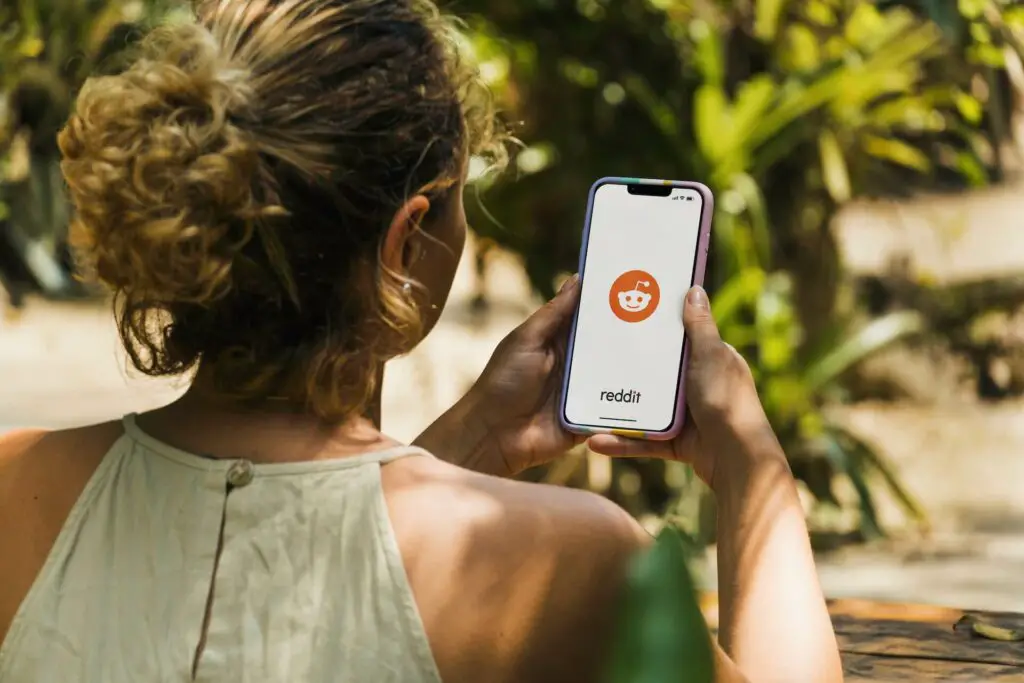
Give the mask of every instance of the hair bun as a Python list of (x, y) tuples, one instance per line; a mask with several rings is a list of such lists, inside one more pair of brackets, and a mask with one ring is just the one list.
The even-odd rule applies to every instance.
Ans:
[(234, 67), (222, 56), (212, 35), (199, 25), (191, 24), (160, 29), (149, 36), (139, 59), (122, 74), (90, 79), (78, 97), (77, 109), (58, 138), (64, 158), (62, 166), (77, 213), (71, 227), (72, 241), (84, 266), (130, 301), (206, 304), (224, 295), (230, 287), (233, 259), (252, 236), (255, 219), (273, 210), (259, 203), (253, 190), (260, 160), (253, 140), (232, 118), (245, 110), (251, 96), (243, 70)]

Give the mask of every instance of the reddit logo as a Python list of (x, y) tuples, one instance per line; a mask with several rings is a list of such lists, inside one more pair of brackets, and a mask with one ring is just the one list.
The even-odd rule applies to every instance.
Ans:
[(656, 280), (649, 273), (639, 270), (633, 270), (620, 275), (612, 285), (609, 295), (609, 301), (612, 312), (621, 320), (628, 323), (636, 323), (648, 319), (656, 310), (660, 299), (660, 289)]

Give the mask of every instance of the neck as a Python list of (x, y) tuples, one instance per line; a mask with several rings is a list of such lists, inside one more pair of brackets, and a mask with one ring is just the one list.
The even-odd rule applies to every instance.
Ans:
[(139, 426), (159, 440), (184, 451), (221, 458), (244, 458), (256, 462), (289, 462), (336, 458), (399, 445), (380, 432), (382, 367), (377, 372), (377, 389), (370, 404), (363, 413), (335, 423), (328, 422), (309, 411), (299, 402), (283, 398), (270, 398), (257, 402), (240, 402), (212, 391), (206, 377), (200, 372), (190, 388), (181, 398), (169, 405), (140, 417)]
[(382, 396), (385, 366), (381, 364), (378, 369), (375, 376), (375, 391), (370, 403), (365, 412), (367, 418), (370, 419), (377, 429), (380, 430), (382, 426)]
[[(216, 389), (211, 368), (200, 367), (187, 391), (180, 400), (210, 410), (216, 409), (252, 413), (290, 414), (294, 415), (311, 414), (303, 399), (289, 396), (272, 396), (256, 401), (246, 401), (225, 394)], [(382, 363), (374, 373), (374, 392), (370, 401), (362, 411), (362, 415), (380, 430), (381, 424), (382, 391), (384, 378), (384, 367)]]

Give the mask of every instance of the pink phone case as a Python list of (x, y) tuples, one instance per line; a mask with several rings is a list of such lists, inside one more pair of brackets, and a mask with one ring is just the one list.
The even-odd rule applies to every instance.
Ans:
[[(714, 206), (713, 194), (709, 188), (699, 182), (607, 177), (596, 181), (590, 190), (579, 264), (580, 288), (586, 278), (585, 267), (595, 195), (598, 188), (606, 184), (629, 185), (637, 184), (660, 185), (696, 190), (703, 199), (696, 256), (694, 262), (693, 285), (703, 285), (706, 267)], [(685, 424), (685, 385), (684, 378), (689, 356), (689, 345), (685, 337), (682, 350), (683, 358), (677, 393), (675, 415), (667, 430), (654, 432), (619, 428), (606, 428), (576, 425), (566, 419), (566, 405), (569, 375), (574, 347), (579, 312), (577, 307), (572, 324), (568, 345), (559, 411), (560, 424), (567, 430), (574, 433), (589, 435), (603, 433), (648, 440), (670, 440), (679, 434)]]

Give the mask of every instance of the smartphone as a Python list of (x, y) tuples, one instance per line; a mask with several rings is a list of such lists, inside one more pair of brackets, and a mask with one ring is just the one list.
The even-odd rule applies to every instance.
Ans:
[(686, 334), (681, 317), (686, 293), (694, 284), (703, 284), (713, 212), (713, 195), (707, 187), (697, 182), (627, 178), (602, 178), (590, 190), (579, 265), (580, 300), (573, 320), (567, 350), (560, 415), (563, 428), (581, 434), (609, 433), (650, 440), (668, 440), (679, 434), (685, 419), (684, 369), (687, 357)]

